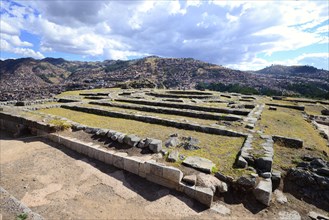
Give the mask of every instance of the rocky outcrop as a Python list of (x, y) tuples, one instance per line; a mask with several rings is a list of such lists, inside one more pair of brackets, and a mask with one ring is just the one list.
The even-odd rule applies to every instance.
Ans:
[(320, 158), (315, 158), (307, 156), (303, 158), (304, 161), (298, 164), (296, 168), (289, 169), (286, 175), (285, 182), (286, 191), (290, 192), (296, 196), (301, 198), (318, 206), (325, 208), (325, 210), (329, 211), (329, 162), (324, 160)]

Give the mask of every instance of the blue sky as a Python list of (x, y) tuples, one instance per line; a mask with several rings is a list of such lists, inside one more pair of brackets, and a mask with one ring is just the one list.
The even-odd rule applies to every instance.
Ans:
[(328, 44), (329, 22), (328, 1), (227, 1), (223, 0), (199, 1), (153, 1), (149, 0), (143, 1), (72, 1), (68, 0), (34, 1), (21, 0), (17, 1), (1, 0), (1, 20), (0, 27), (1, 59), (27, 57), (32, 57), (40, 59), (47, 57), (61, 57), (68, 60), (79, 60), (90, 61), (110, 59), (130, 59), (153, 55), (164, 57), (189, 57), (233, 68), (244, 70), (260, 69), (272, 64), (293, 65), (312, 65), (318, 68), (329, 69), (328, 58), (329, 48)]

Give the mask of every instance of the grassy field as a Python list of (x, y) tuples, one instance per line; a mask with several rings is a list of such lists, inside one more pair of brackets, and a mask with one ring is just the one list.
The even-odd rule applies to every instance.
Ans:
[(308, 122), (302, 117), (302, 112), (295, 110), (283, 108), (280, 108), (276, 111), (271, 111), (266, 108), (264, 110), (260, 121), (258, 121), (256, 129), (259, 129), (263, 130), (265, 134), (274, 135), (280, 135), (289, 137), (302, 139), (304, 141), (304, 145), (303, 149), (297, 149), (299, 150), (284, 147), (276, 145), (274, 145), (274, 150), (275, 154), (274, 159), (274, 166), (281, 167), (285, 168), (294, 166), (295, 163), (299, 161), (301, 156), (308, 154), (320, 157), (324, 157), (323, 152), (329, 153), (329, 149), (326, 140), (321, 137), (316, 129)]
[(218, 121), (216, 120), (209, 120), (196, 118), (184, 116), (175, 115), (158, 113), (148, 112), (131, 109), (127, 109), (116, 107), (104, 106), (88, 104), (83, 104), (82, 106), (92, 107), (101, 108), (106, 110), (123, 112), (126, 113), (143, 115), (148, 116), (156, 116), (165, 119), (172, 119), (178, 121), (187, 121), (191, 123), (196, 123), (204, 125), (209, 125), (214, 124)]
[(305, 105), (305, 112), (310, 115), (321, 115), (321, 110), (322, 110), (326, 109), (321, 105), (312, 105), (309, 104)]
[(85, 90), (81, 90), (67, 91), (60, 94), (55, 97), (60, 98), (67, 96), (79, 96), (80, 93), (89, 93), (106, 92), (111, 92), (120, 90), (120, 88), (102, 88), (104, 89), (99, 89)]
[(176, 133), (186, 137), (190, 136), (198, 139), (201, 149), (193, 151), (189, 151), (182, 149), (178, 149), (180, 153), (186, 156), (197, 155), (212, 160), (216, 165), (218, 170), (224, 173), (234, 176), (243, 171), (235, 170), (232, 168), (235, 158), (241, 147), (244, 140), (243, 138), (231, 137), (208, 134), (169, 127), (130, 120), (108, 117), (91, 114), (58, 108), (54, 108), (52, 109), (44, 109), (38, 111), (50, 114), (65, 117), (79, 123), (90, 126), (111, 129), (130, 134), (135, 134), (143, 138), (150, 137), (160, 139), (163, 141), (167, 140), (170, 134)]

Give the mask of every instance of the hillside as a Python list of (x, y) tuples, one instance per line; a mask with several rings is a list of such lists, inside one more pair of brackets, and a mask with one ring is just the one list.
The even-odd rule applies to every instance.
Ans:
[(302, 76), (308, 78), (312, 78), (323, 79), (328, 81), (328, 71), (318, 69), (312, 66), (305, 65), (297, 66), (291, 66), (277, 65), (273, 65), (257, 71), (255, 71), (255, 73), (260, 74), (264, 74), (280, 76)]
[(100, 62), (67, 61), (61, 58), (47, 58), (40, 60), (30, 58), (10, 59), (4, 61), (0, 61), (0, 85), (1, 93), (0, 100), (26, 99), (45, 98), (66, 90), (120, 86), (130, 88), (152, 87), (176, 89), (208, 89), (222, 91), (240, 92), (254, 94), (280, 95), (283, 94), (308, 96), (312, 96), (320, 98), (326, 98), (329, 90), (329, 72), (309, 66), (280, 66), (276, 65), (257, 71), (240, 71), (204, 62), (190, 58), (162, 58), (153, 56), (140, 59), (126, 61), (118, 60), (107, 60)]

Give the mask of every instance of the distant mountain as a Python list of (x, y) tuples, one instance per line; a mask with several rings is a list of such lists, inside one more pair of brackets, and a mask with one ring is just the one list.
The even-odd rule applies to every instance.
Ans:
[(67, 61), (61, 58), (46, 58), (41, 60), (37, 60), (32, 58), (11, 59), (0, 61), (0, 100), (23, 99), (34, 99), (40, 97), (45, 97), (65, 90), (108, 87), (114, 86), (133, 87), (137, 88), (142, 87), (150, 87), (180, 89), (195, 89), (193, 88), (241, 92), (256, 94), (276, 95), (281, 94), (312, 96), (314, 93), (316, 97), (325, 97), (329, 90), (329, 72), (309, 66), (283, 66), (277, 65), (268, 67), (258, 71), (241, 71), (228, 68), (218, 65), (208, 63), (190, 58), (162, 58), (153, 56), (140, 59), (126, 61), (118, 60), (107, 60), (100, 62)]
[(260, 74), (264, 74), (280, 76), (296, 76), (311, 77), (315, 77), (324, 79), (328, 78), (328, 71), (322, 69), (318, 69), (312, 66), (305, 65), (297, 66), (291, 66), (277, 65), (273, 65), (257, 71), (255, 71), (255, 73)]

